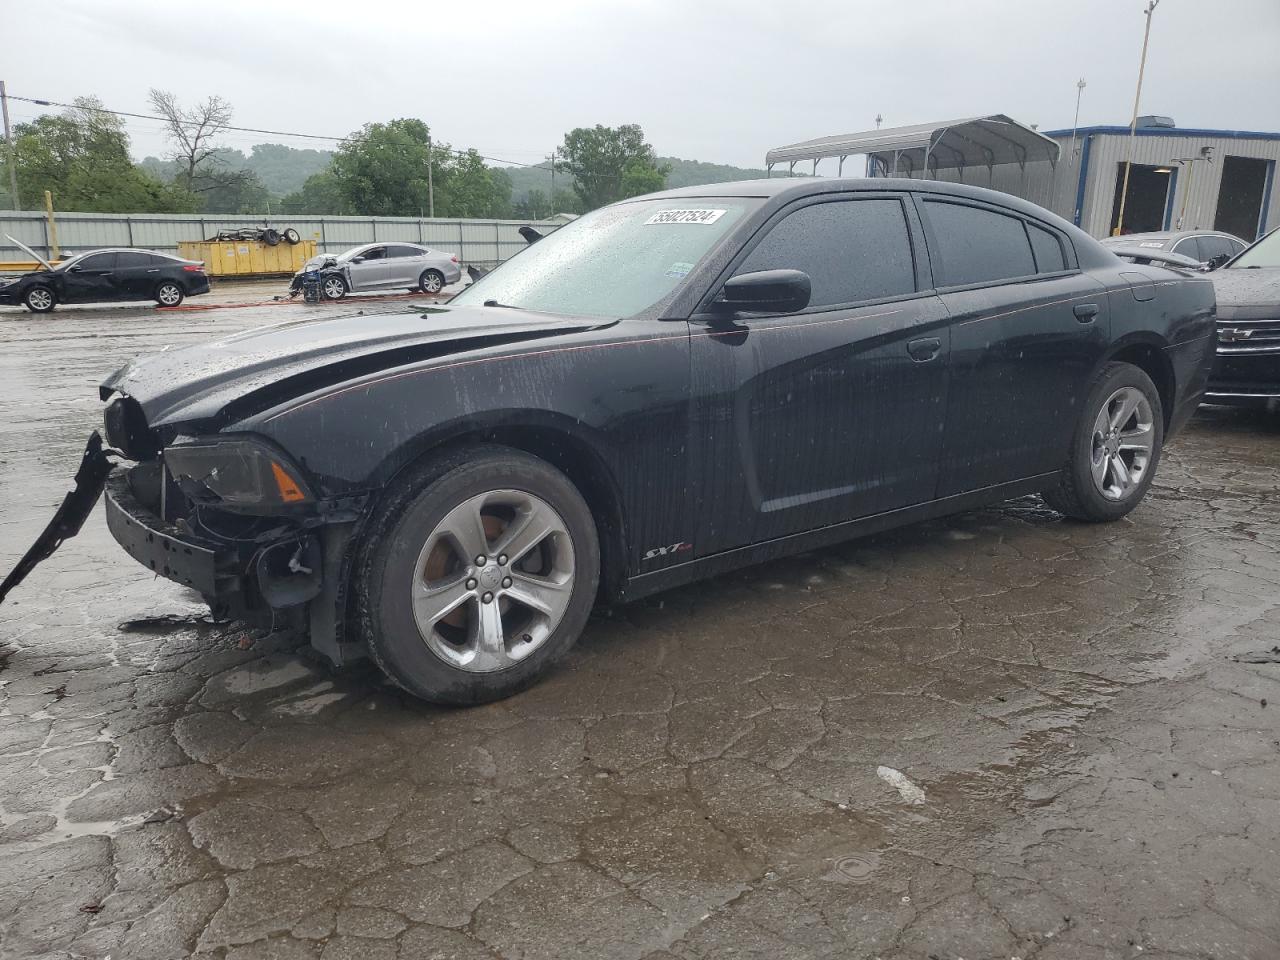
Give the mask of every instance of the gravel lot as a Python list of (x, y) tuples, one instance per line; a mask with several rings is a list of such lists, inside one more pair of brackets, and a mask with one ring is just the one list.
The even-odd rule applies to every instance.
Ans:
[[(162, 958), (634, 958), (1277, 958), (1280, 940), (1280, 416), (1207, 409), (1167, 451), (1150, 498), (1127, 521), (1105, 527), (1066, 523), (1033, 498), (759, 567), (596, 616), (572, 657), (546, 682), (511, 701), (472, 710), (440, 710), (402, 697), (368, 667), (330, 673), (291, 638), (207, 623), (190, 593), (149, 575), (114, 545), (99, 514), (0, 608), (0, 957)], [(270, 302), (282, 286), (222, 286), (184, 312), (138, 307), (65, 309), (43, 318), (0, 309), (0, 569), (7, 571), (50, 516), (101, 413), (95, 384), (129, 356), (319, 311), (401, 309), (425, 297), (368, 298), (342, 306)]]

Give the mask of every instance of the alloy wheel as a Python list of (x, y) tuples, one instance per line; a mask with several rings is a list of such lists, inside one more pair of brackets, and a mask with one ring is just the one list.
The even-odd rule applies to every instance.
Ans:
[(422, 287), (425, 293), (438, 293), (443, 287), (443, 280), (437, 272), (429, 271), (423, 274), (422, 283)]
[(181, 292), (174, 284), (164, 284), (159, 289), (157, 293), (157, 298), (160, 304), (164, 306), (173, 306), (178, 304), (182, 298)]
[(52, 305), (53, 300), (52, 295), (49, 291), (42, 288), (37, 288), (29, 292), (27, 296), (27, 303), (33, 310), (40, 311), (48, 310)]
[(337, 278), (329, 278), (324, 282), (323, 291), (327, 298), (332, 300), (341, 299), (345, 294), (346, 290), (344, 282)]
[(1091, 472), (1096, 489), (1108, 500), (1120, 501), (1132, 494), (1142, 482), (1151, 460), (1155, 439), (1152, 408), (1146, 396), (1135, 387), (1127, 386), (1119, 389), (1102, 405), (1094, 424), (1091, 452)]
[(565, 615), (572, 595), (575, 573), (573, 545), (564, 519), (549, 503), (534, 495), (520, 490), (493, 490), (468, 499), (450, 511), (433, 530), (420, 551), (411, 586), (414, 617), (427, 648), (450, 665), (467, 672), (486, 673), (504, 669), (529, 656), (546, 642)]

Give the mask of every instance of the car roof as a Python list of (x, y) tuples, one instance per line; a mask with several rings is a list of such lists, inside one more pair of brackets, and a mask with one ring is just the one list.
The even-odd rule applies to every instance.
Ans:
[(837, 192), (878, 191), (908, 191), (948, 195), (995, 204), (1043, 220), (1051, 220), (1061, 225), (1068, 225), (1061, 218), (1042, 207), (1009, 194), (971, 185), (929, 179), (887, 178), (779, 177), (683, 187), (644, 195), (620, 202), (695, 198), (736, 197), (773, 199), (793, 195), (797, 197)]
[(1155, 231), (1143, 233), (1127, 234), (1105, 238), (1101, 241), (1110, 245), (1147, 241), (1159, 241), (1168, 242), (1180, 240), (1187, 237), (1218, 236), (1248, 244), (1240, 238), (1225, 231), (1207, 230)]
[(182, 260), (186, 259), (174, 254), (151, 249), (132, 247), (109, 247), (107, 248), (96, 248), (75, 253), (66, 259), (85, 256), (92, 254), (123, 252), (142, 253), (164, 257), (176, 260)]

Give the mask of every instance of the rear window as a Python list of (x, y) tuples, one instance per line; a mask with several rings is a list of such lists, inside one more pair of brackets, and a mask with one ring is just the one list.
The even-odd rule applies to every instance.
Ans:
[(1031, 246), (1022, 220), (985, 209), (950, 202), (926, 200), (924, 204), (932, 227), (937, 250), (932, 251), (941, 266), (942, 284), (952, 286), (1000, 281), (1033, 275), (1037, 272)]
[(1037, 270), (1041, 273), (1050, 273), (1066, 270), (1067, 266), (1061, 242), (1057, 235), (1048, 230), (1032, 224), (1027, 224), (1028, 234), (1030, 238), (1035, 258)]

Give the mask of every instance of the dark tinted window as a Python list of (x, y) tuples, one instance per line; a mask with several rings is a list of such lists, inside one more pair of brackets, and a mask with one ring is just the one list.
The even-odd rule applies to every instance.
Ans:
[(116, 254), (116, 268), (128, 268), (160, 266), (163, 261), (159, 258), (146, 253), (130, 251), (123, 251)]
[(1201, 236), (1199, 240), (1199, 247), (1202, 261), (1207, 261), (1216, 257), (1227, 257), (1234, 256), (1239, 249), (1229, 238), (1216, 236)]
[(116, 260), (117, 254), (113, 253), (101, 253), (87, 256), (78, 262), (76, 266), (83, 270), (105, 270), (114, 268)]
[(401, 245), (393, 245), (388, 248), (388, 252), (387, 256), (391, 258), (414, 257), (423, 256), (422, 250), (416, 247)]
[(1181, 240), (1173, 247), (1171, 252), (1200, 261), (1206, 260), (1208, 256), (1202, 255), (1201, 238), (1192, 237), (1188, 237)]
[(814, 203), (792, 213), (776, 224), (736, 271), (740, 274), (764, 270), (790, 268), (808, 273), (812, 283), (811, 308), (907, 294), (916, 291), (909, 235), (902, 204), (896, 199), (867, 199), (861, 200)]
[(926, 207), (936, 239), (943, 283), (947, 285), (960, 285), (995, 281), (1031, 275), (1036, 272), (1030, 244), (1022, 220), (983, 209), (948, 202), (926, 201)]
[(1061, 243), (1057, 235), (1043, 228), (1027, 223), (1027, 229), (1035, 256), (1037, 270), (1041, 273), (1049, 273), (1062, 271), (1067, 268)]

